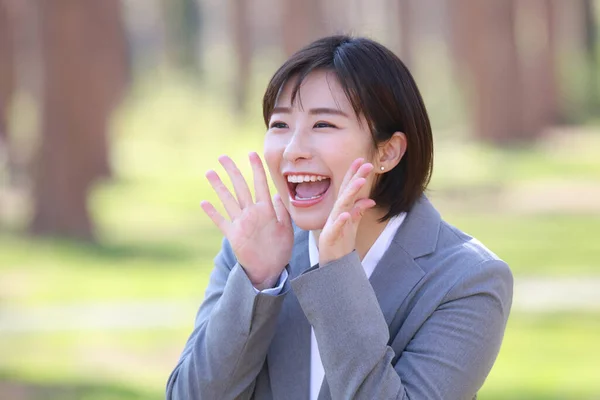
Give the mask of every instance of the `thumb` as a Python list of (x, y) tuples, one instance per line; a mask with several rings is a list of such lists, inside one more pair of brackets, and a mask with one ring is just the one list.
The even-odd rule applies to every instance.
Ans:
[(291, 227), (292, 223), (291, 221), (291, 217), (288, 211), (285, 207), (282, 200), (280, 195), (278, 193), (273, 196), (273, 203), (275, 211), (278, 221), (287, 226)]

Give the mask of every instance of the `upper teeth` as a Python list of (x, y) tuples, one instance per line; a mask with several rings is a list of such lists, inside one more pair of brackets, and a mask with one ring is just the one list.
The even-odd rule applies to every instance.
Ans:
[(296, 183), (322, 181), (323, 179), (327, 179), (329, 178), (323, 176), (309, 175), (288, 175), (287, 178), (288, 182)]

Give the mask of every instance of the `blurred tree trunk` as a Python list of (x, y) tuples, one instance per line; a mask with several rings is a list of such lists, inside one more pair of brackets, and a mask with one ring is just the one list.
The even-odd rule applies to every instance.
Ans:
[(583, 8), (585, 43), (586, 57), (588, 65), (589, 77), (589, 83), (587, 89), (587, 99), (592, 115), (596, 115), (600, 110), (600, 81), (599, 76), (600, 70), (598, 51), (598, 33), (596, 17), (593, 0), (583, 0)]
[(13, 0), (0, 0), (0, 162), (2, 157), (6, 157), (10, 168), (10, 157), (8, 127), (8, 121), (9, 107), (14, 93), (16, 76), (15, 71), (15, 65), (14, 16), (12, 9)]
[(522, 139), (523, 130), (521, 108), (521, 82), (519, 72), (519, 62), (515, 34), (515, 7), (517, 0), (454, 0), (449, 7), (452, 31), (454, 59), (463, 82), (467, 89), (468, 104), (472, 115), (474, 133), (476, 137), (485, 141), (501, 144), (505, 144)]
[[(109, 141), (108, 132), (110, 120), (112, 113), (122, 98), (124, 91), (130, 80), (129, 70), (127, 41), (125, 29), (122, 19), (121, 0), (104, 0), (100, 2), (92, 0), (84, 0), (78, 29), (82, 38), (78, 43), (74, 45), (72, 57), (85, 58), (81, 63), (82, 92), (91, 103), (84, 114), (85, 126), (81, 133), (86, 134), (90, 141), (90, 179), (108, 177), (112, 175), (109, 160)], [(76, 0), (59, 0), (71, 3)]]
[(409, 68), (414, 68), (414, 46), (415, 38), (413, 25), (415, 16), (414, 8), (415, 6), (413, 0), (400, 0), (399, 5), (399, 19), (398, 17), (400, 32), (400, 56), (405, 65)]
[(87, 209), (87, 194), (94, 180), (108, 174), (108, 147), (107, 128), (110, 115), (120, 96), (127, 80), (126, 49), (124, 33), (121, 21), (119, 0), (55, 0), (39, 2), (41, 32), (43, 83), (42, 114), (42, 141), (38, 156), (34, 190), (35, 202), (34, 216), (30, 228), (32, 233), (63, 236), (89, 240), (93, 239), (93, 224)]
[(302, 1), (294, 0), (284, 0), (282, 6), (283, 16), (282, 20), (283, 42), (284, 51), (287, 58), (314, 40), (322, 36), (325, 32), (324, 25), (324, 20), (322, 16), (322, 5), (320, 0), (306, 0)]
[(172, 67), (197, 75), (200, 71), (199, 47), (200, 29), (201, 18), (200, 17), (200, 6), (198, 0), (162, 0), (161, 5), (165, 23), (165, 52), (167, 64)]
[(230, 9), (232, 13), (230, 20), (232, 25), (234, 46), (236, 59), (236, 77), (234, 81), (234, 96), (236, 111), (240, 114), (244, 114), (251, 75), (252, 47), (252, 31), (250, 26), (248, 0), (230, 0)]
[(525, 139), (534, 139), (540, 136), (545, 128), (556, 123), (564, 118), (560, 109), (557, 84), (556, 18), (554, 0), (531, 0), (520, 3), (523, 25), (523, 34), (527, 40), (523, 40), (522, 58), (523, 106), (523, 132)]

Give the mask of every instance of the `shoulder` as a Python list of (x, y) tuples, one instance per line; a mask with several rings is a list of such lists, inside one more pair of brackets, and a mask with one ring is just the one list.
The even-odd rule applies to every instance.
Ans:
[(437, 241), (433, 255), (436, 257), (441, 257), (449, 260), (453, 260), (462, 265), (467, 265), (471, 266), (488, 262), (498, 261), (502, 261), (499, 256), (492, 251), (477, 239), (462, 231), (443, 220), (441, 220)]
[(422, 196), (411, 208), (394, 239), (395, 245), (402, 249), (404, 253), (410, 257), (418, 267), (422, 278), (418, 286), (421, 293), (425, 292), (438, 299), (448, 293), (456, 294), (462, 290), (469, 292), (477, 290), (481, 293), (493, 292), (503, 297), (512, 297), (513, 278), (509, 266), (496, 254), (477, 239), (445, 221), (435, 207), (431, 204), (426, 196)]
[(395, 235), (394, 242), (399, 247), (415, 261), (426, 275), (430, 274), (445, 277), (461, 275), (470, 271), (484, 271), (488, 268), (497, 268), (509, 270), (505, 262), (496, 254), (475, 238), (446, 222), (437, 210), (429, 201), (426, 196), (422, 196), (409, 210), (404, 221)]
[(509, 304), (512, 297), (513, 279), (511, 271), (507, 263), (480, 241), (441, 219), (435, 250), (430, 254), (416, 261), (427, 275), (431, 276), (435, 280), (441, 280), (445, 283), (447, 300), (456, 297), (462, 297), (479, 293), (489, 293)]

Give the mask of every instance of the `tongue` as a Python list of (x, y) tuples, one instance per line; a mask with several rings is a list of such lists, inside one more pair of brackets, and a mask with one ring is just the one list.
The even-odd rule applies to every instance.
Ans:
[(327, 179), (322, 181), (311, 182), (299, 183), (296, 187), (296, 193), (297, 197), (304, 198), (304, 199), (314, 197), (323, 194), (328, 188), (331, 180)]

